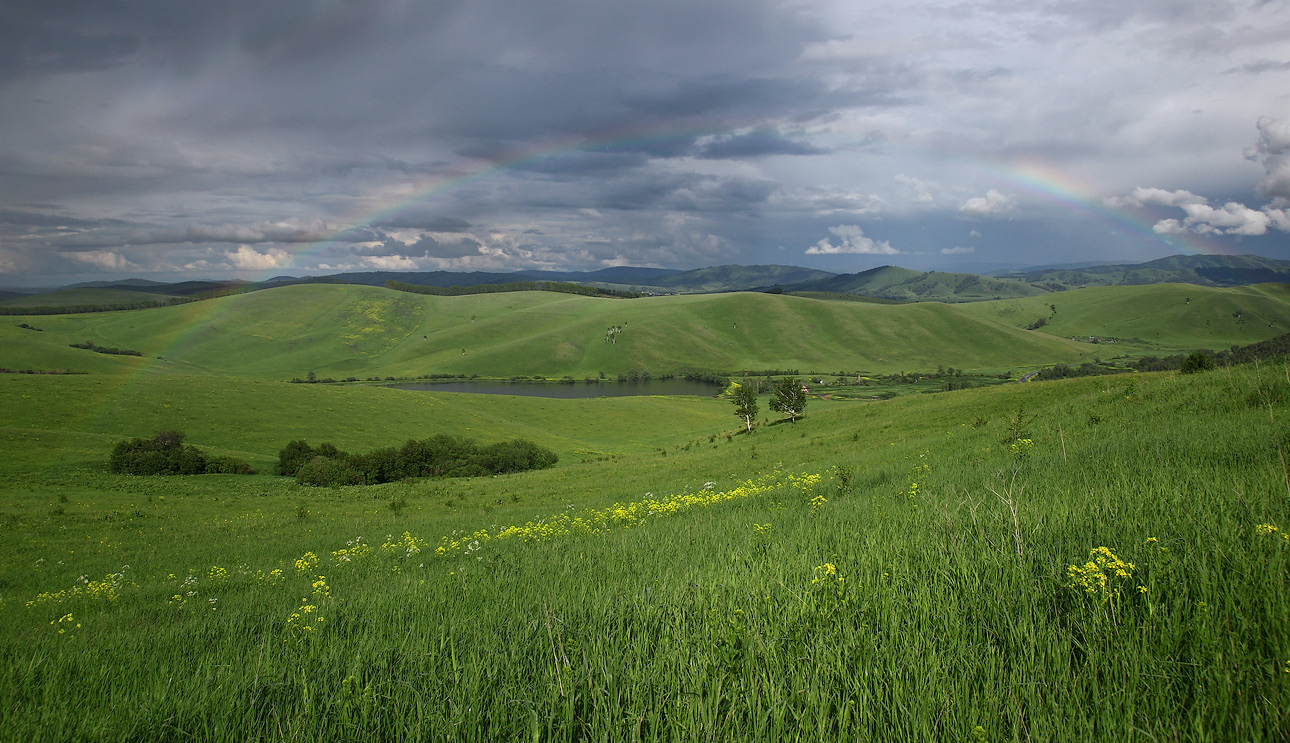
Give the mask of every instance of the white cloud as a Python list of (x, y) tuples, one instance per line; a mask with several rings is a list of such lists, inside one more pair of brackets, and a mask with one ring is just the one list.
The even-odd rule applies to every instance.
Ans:
[(791, 191), (778, 191), (772, 194), (768, 200), (771, 205), (786, 211), (804, 211), (819, 216), (839, 214), (871, 214), (883, 211), (887, 205), (881, 197), (873, 194), (835, 187), (811, 186)]
[(948, 255), (967, 254), (975, 252), (975, 247), (967, 246), (955, 246), (951, 248), (942, 248), (939, 252), (943, 255)]
[(372, 256), (364, 257), (361, 262), (364, 267), (373, 268), (379, 270), (415, 270), (421, 267), (416, 260), (402, 256), (393, 255), (391, 256)]
[(1013, 197), (1007, 196), (995, 189), (990, 189), (984, 197), (971, 197), (960, 206), (959, 211), (965, 214), (976, 216), (994, 216), (1008, 213), (1016, 209), (1016, 201)]
[(1222, 207), (1217, 209), (1205, 204), (1189, 204), (1182, 207), (1188, 215), (1182, 224), (1192, 231), (1202, 234), (1220, 233), (1252, 236), (1265, 234), (1271, 220), (1267, 214), (1236, 202), (1229, 202)]
[(901, 186), (901, 195), (916, 204), (933, 204), (935, 199), (931, 192), (932, 188), (939, 188), (939, 184), (927, 182), (921, 179), (903, 174), (896, 174), (895, 179)]
[(1220, 207), (1211, 206), (1206, 198), (1185, 190), (1168, 191), (1163, 189), (1137, 187), (1129, 196), (1108, 198), (1103, 203), (1116, 208), (1155, 205), (1176, 207), (1185, 212), (1186, 217), (1181, 220), (1170, 218), (1157, 221), (1152, 230), (1158, 234), (1175, 234), (1188, 233), (1212, 235), (1217, 234), (1252, 236), (1265, 235), (1270, 227), (1283, 231), (1290, 231), (1290, 217), (1285, 210), (1270, 205), (1260, 210), (1252, 208), (1238, 202), (1230, 201)]
[(1290, 209), (1281, 209), (1269, 207), (1264, 207), (1263, 212), (1268, 215), (1271, 224), (1275, 229), (1285, 232), (1290, 232)]
[(93, 265), (103, 269), (118, 271), (137, 267), (138, 266), (114, 251), (100, 250), (88, 251), (65, 254), (75, 260)]
[(259, 252), (247, 245), (240, 245), (236, 251), (230, 251), (226, 254), (229, 261), (235, 268), (242, 270), (251, 270), (255, 271), (276, 268), (289, 264), (292, 256), (285, 250), (277, 248), (271, 248), (263, 253)]
[(1110, 197), (1104, 200), (1105, 205), (1117, 208), (1126, 207), (1139, 207), (1149, 204), (1184, 207), (1188, 205), (1207, 204), (1208, 200), (1203, 197), (1185, 190), (1168, 191), (1158, 188), (1151, 188), (1138, 187), (1127, 197)]
[(1260, 134), (1260, 139), (1253, 152), (1246, 151), (1247, 158), (1262, 163), (1267, 173), (1259, 185), (1260, 193), (1277, 198), (1290, 198), (1290, 122), (1264, 116), (1260, 118), (1256, 125)]
[(829, 228), (829, 232), (841, 240), (837, 246), (831, 243), (829, 238), (822, 239), (804, 252), (808, 255), (863, 254), (877, 254), (886, 255), (897, 254), (901, 252), (894, 248), (886, 241), (876, 241), (871, 238), (864, 236), (862, 228), (857, 225), (841, 225)]

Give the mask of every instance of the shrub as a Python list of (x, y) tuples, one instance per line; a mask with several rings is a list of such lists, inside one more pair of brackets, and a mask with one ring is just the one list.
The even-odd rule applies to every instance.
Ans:
[(257, 474), (255, 470), (245, 461), (231, 456), (211, 456), (206, 460), (205, 474)]
[(479, 451), (478, 462), (482, 468), (493, 474), (499, 474), (549, 468), (558, 461), (558, 456), (553, 452), (526, 440), (517, 439), (487, 446)]
[(361, 485), (365, 483), (363, 473), (353, 467), (346, 461), (319, 456), (315, 457), (298, 469), (296, 477), (299, 484), (314, 486), (337, 487), (345, 485)]
[(389, 482), (403, 479), (404, 475), (400, 466), (399, 455), (399, 450), (394, 448), (384, 448), (375, 450), (365, 455), (352, 456), (348, 457), (352, 466), (362, 473), (366, 482), (376, 483)]
[(254, 470), (243, 460), (226, 456), (209, 456), (196, 447), (183, 444), (184, 434), (178, 431), (167, 430), (158, 432), (151, 439), (135, 438), (116, 444), (109, 458), (108, 467), (111, 472), (122, 474), (145, 475), (166, 475), (177, 474), (190, 475), (212, 473), (235, 474), (254, 474)]
[[(355, 474), (362, 483), (374, 484), (418, 477), (473, 477), (516, 472), (551, 467), (558, 461), (557, 453), (526, 440), (518, 439), (482, 447), (465, 437), (440, 434), (421, 440), (408, 440), (402, 447), (378, 449), (366, 454), (349, 454), (327, 443), (312, 448), (303, 440), (291, 442), (281, 450), (276, 470), (279, 474), (296, 477), (303, 484), (357, 484), (348, 473)], [(338, 476), (344, 482), (332, 482)]]
[(1180, 371), (1185, 374), (1195, 373), (1214, 369), (1216, 366), (1213, 356), (1206, 352), (1198, 350), (1187, 356), (1183, 361), (1180, 367)]
[(316, 455), (314, 450), (305, 440), (296, 440), (288, 443), (279, 453), (279, 461), (275, 468), (275, 473), (284, 476), (295, 476), (303, 465), (309, 462)]

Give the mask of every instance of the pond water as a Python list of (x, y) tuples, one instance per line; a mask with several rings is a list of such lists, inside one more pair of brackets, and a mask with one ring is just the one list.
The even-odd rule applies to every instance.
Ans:
[(404, 390), (506, 395), (533, 396), (566, 399), (650, 395), (689, 396), (714, 396), (722, 391), (722, 387), (709, 383), (676, 378), (667, 380), (627, 381), (621, 382), (610, 380), (588, 382), (579, 380), (573, 383), (524, 381), (518, 382), (477, 380), (397, 384), (390, 387)]

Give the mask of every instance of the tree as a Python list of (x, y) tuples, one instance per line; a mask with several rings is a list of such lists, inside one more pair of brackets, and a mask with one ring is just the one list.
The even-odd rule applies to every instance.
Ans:
[(735, 382), (732, 397), (735, 408), (735, 415), (745, 419), (748, 433), (751, 433), (751, 422), (758, 412), (758, 406), (757, 393), (753, 387), (736, 383)]
[(806, 393), (802, 384), (796, 377), (788, 377), (776, 383), (770, 405), (771, 409), (786, 415), (795, 423), (796, 418), (803, 415), (806, 402)]
[(1180, 371), (1185, 374), (1191, 374), (1211, 370), (1216, 367), (1215, 361), (1212, 355), (1202, 350), (1198, 350), (1187, 356), (1181, 364)]

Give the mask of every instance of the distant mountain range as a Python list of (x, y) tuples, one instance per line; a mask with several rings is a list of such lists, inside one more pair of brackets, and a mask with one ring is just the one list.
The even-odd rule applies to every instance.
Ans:
[(961, 302), (1024, 297), (1093, 286), (1181, 283), (1220, 287), (1265, 283), (1290, 283), (1290, 262), (1253, 255), (1236, 256), (1178, 255), (1139, 264), (1114, 264), (1037, 269), (1015, 272), (1002, 272), (994, 276), (934, 271), (919, 272), (894, 266), (885, 266), (854, 274), (839, 274), (820, 280), (783, 285), (782, 290), (787, 293), (830, 293), (866, 296), (893, 300)]
[[(382, 286), (389, 280), (434, 287), (469, 286), (541, 281), (577, 283), (612, 289), (658, 293), (708, 293), (752, 290), (875, 298), (884, 300), (961, 302), (1024, 297), (1091, 286), (1185, 283), (1207, 286), (1233, 286), (1260, 283), (1290, 283), (1290, 262), (1253, 255), (1234, 256), (1178, 255), (1138, 264), (1077, 265), (1003, 272), (993, 276), (935, 271), (918, 271), (889, 265), (856, 273), (839, 274), (801, 267), (777, 265), (724, 265), (686, 271), (624, 266), (585, 272), (529, 270), (513, 272), (353, 272), (314, 277), (279, 276), (260, 282), (232, 281), (192, 281), (165, 283), (142, 279), (81, 283), (61, 289), (97, 289), (179, 297), (305, 283), (346, 283)], [(11, 306), (25, 303), (24, 298), (6, 291), (2, 304)]]

